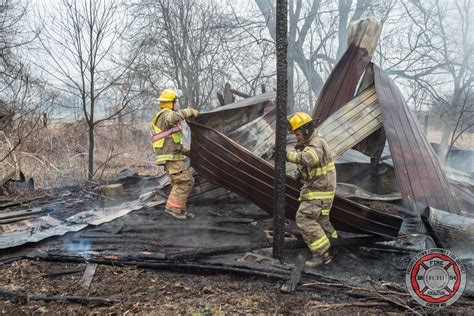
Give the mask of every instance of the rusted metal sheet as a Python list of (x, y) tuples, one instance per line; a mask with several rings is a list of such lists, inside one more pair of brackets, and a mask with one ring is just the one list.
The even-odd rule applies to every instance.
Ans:
[(351, 45), (336, 65), (325, 83), (316, 103), (313, 113), (313, 117), (317, 117), (322, 121), (326, 120), (330, 115), (336, 111), (342, 106), (352, 99), (356, 90), (359, 80), (370, 61), (370, 58), (366, 49)]
[[(200, 173), (211, 181), (224, 187), (238, 194), (242, 197), (253, 202), (270, 215), (273, 213), (273, 185), (274, 169), (271, 164), (256, 156), (246, 149), (219, 132), (205, 126), (195, 123), (190, 123), (192, 135), (191, 158), (192, 166)], [(402, 221), (400, 217), (387, 214), (368, 208), (336, 195), (331, 214), (331, 220), (337, 229), (351, 232), (366, 233), (393, 237), (397, 236)], [(286, 218), (294, 219), (299, 203), (298, 199), (301, 186), (294, 178), (287, 176), (286, 181)]]
[(313, 117), (320, 118), (323, 122), (333, 113), (353, 98), (355, 92), (360, 79), (371, 59), (378, 41), (380, 35), (381, 29), (377, 22), (369, 18), (354, 21), (349, 24), (348, 33), (348, 48), (345, 52), (332, 71), (325, 84), (319, 96), (313, 111)]
[(397, 86), (381, 69), (374, 65), (375, 85), (384, 120), (384, 125), (396, 174), (403, 200), (404, 207), (416, 214), (420, 214), (428, 207), (433, 207), (453, 213), (460, 214), (460, 207), (455, 195), (437, 158), (416, 119), (406, 104)]

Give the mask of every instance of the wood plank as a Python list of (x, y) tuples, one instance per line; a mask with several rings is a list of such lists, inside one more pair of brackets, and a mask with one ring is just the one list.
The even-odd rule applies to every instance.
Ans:
[(93, 263), (88, 263), (84, 273), (82, 279), (81, 278), (82, 287), (87, 289), (89, 288), (91, 284), (97, 268), (97, 264)]

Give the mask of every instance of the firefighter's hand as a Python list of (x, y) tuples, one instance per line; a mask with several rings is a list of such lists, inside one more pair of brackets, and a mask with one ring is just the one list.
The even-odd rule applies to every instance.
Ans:
[(186, 147), (183, 147), (182, 152), (182, 154), (188, 157), (189, 157), (190, 153), (190, 149)]
[(199, 115), (199, 111), (193, 108), (191, 108), (192, 116), (194, 117), (198, 117)]

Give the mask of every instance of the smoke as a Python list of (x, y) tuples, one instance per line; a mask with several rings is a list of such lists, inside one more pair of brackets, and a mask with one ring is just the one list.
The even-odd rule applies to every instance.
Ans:
[(79, 242), (73, 241), (69, 239), (64, 240), (63, 247), (63, 251), (65, 251), (70, 255), (75, 256), (79, 255), (82, 256), (87, 262), (91, 257), (92, 252), (91, 249), (91, 244), (89, 239), (80, 238)]
[(448, 249), (454, 252), (457, 256), (463, 260), (465, 260), (469, 259), (474, 260), (474, 251), (472, 248), (472, 241), (462, 241), (458, 242), (452, 243)]
[(460, 171), (467, 176), (472, 178), (474, 175), (474, 165), (472, 162), (474, 159), (474, 151), (469, 149), (456, 148), (452, 148), (446, 160), (445, 157), (448, 150), (448, 147), (444, 145), (436, 143), (430, 143), (434, 151), (437, 155), (444, 168), (450, 168), (455, 169)]

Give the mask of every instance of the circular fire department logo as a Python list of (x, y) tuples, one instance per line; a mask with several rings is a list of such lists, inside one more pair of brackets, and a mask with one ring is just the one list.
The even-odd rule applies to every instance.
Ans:
[(438, 248), (432, 248), (418, 253), (411, 261), (406, 270), (406, 285), (409, 292), (414, 299), (423, 306), (435, 308), (439, 308), (448, 306), (454, 303), (463, 293), (466, 283), (466, 275), (465, 268), (461, 260), (453, 253), (447, 250)]

